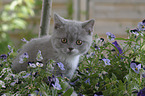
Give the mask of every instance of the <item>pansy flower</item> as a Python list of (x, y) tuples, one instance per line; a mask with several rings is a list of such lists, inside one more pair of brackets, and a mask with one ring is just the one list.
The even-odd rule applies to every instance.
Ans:
[(143, 21), (138, 23), (138, 27), (140, 31), (144, 31), (145, 29), (145, 18)]
[(64, 65), (60, 62), (58, 63), (57, 64), (61, 70), (65, 70)]
[(139, 29), (138, 28), (130, 30), (131, 33), (137, 36), (139, 35)]
[(115, 35), (109, 32), (106, 32), (106, 33), (108, 40), (113, 41), (115, 39)]
[(47, 84), (51, 86), (53, 86), (51, 85), (55, 83), (55, 76), (53, 74), (51, 78), (51, 76), (48, 76), (48, 83)]
[(145, 96), (145, 87), (139, 91), (137, 95), (138, 96)]
[(90, 85), (90, 78), (89, 78), (84, 82), (87, 83)]
[(100, 38), (100, 41), (103, 42), (104, 42), (104, 38)]
[(53, 84), (51, 85), (55, 88), (53, 89), (61, 90), (62, 89), (60, 83), (59, 85), (59, 81), (58, 78), (55, 78), (55, 84)]
[(32, 62), (28, 62), (28, 65), (32, 68), (36, 68), (36, 64)]
[(36, 62), (36, 66), (41, 67), (43, 67), (43, 63), (41, 62)]
[(37, 61), (42, 61), (43, 59), (40, 49), (37, 54), (37, 58), (36, 56)]
[(123, 53), (122, 50), (117, 42), (118, 41), (114, 41), (112, 44), (118, 49), (120, 55), (121, 54)]
[(94, 46), (95, 50), (100, 49), (97, 45), (97, 44), (92, 45)]
[(1, 56), (0, 54), (0, 59), (4, 59), (3, 60), (7, 59), (7, 55), (6, 54), (2, 54)]
[(130, 65), (131, 68), (135, 73), (139, 74), (140, 71), (139, 71), (141, 68), (141, 64), (137, 63), (139, 62), (132, 61)]
[(104, 61), (105, 65), (111, 65), (110, 62), (110, 60), (108, 59), (101, 59)]

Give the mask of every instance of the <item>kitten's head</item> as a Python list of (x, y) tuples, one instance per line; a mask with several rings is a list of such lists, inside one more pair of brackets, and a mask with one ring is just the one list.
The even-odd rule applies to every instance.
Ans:
[(73, 55), (80, 55), (86, 53), (89, 49), (91, 45), (92, 41), (92, 37), (94, 22), (94, 20), (90, 20), (83, 22), (74, 21), (70, 20), (67, 20), (63, 18), (56, 14), (54, 14), (54, 31), (52, 35), (52, 42), (53, 48), (55, 48), (57, 52), (62, 53), (60, 54), (65, 54), (66, 56)]

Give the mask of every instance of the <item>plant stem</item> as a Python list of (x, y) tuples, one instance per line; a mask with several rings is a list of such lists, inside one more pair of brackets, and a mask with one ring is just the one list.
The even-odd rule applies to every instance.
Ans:
[(52, 0), (43, 0), (42, 8), (41, 17), (40, 27), (39, 36), (40, 37), (47, 35), (48, 35), (49, 31), (49, 28), (51, 16), (51, 10), (52, 4)]

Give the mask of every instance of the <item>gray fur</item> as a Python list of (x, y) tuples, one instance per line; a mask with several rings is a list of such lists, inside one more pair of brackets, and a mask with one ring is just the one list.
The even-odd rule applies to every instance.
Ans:
[[(94, 23), (94, 20), (91, 20), (83, 22), (74, 21), (65, 19), (56, 14), (54, 14), (54, 30), (52, 35), (50, 36), (46, 36), (41, 38), (33, 39), (28, 43), (23, 46), (21, 51), (15, 59), (12, 64), (12, 69), (16, 72), (27, 70), (27, 66), (28, 66), (27, 62), (29, 61), (33, 61), (36, 62), (36, 55), (38, 52), (39, 49), (42, 53), (43, 59), (42, 61), (45, 65), (49, 59), (50, 59), (54, 60), (58, 62), (62, 62), (64, 65), (65, 70), (58, 70), (57, 68), (56, 73), (58, 75), (60, 75), (60, 73), (64, 74), (65, 77), (71, 78), (78, 65), (79, 59), (79, 57), (88, 51), (92, 42), (92, 35)], [(19, 56), (23, 54), (23, 53), (27, 52), (29, 56), (30, 57), (26, 60), (28, 61), (21, 64), (20, 62), (19, 64)], [(62, 43), (61, 40), (62, 38), (66, 38), (67, 39), (67, 43)], [(76, 42), (78, 40), (82, 40), (82, 45), (77, 45)], [(69, 48), (73, 48), (70, 52)]]

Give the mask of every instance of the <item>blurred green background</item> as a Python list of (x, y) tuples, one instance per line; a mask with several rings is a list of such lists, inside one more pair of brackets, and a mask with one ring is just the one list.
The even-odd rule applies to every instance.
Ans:
[[(13, 46), (15, 41), (15, 40), (23, 38), (25, 38), (29, 40), (31, 38), (37, 36), (32, 33), (32, 32), (33, 31), (28, 29), (29, 24), (28, 20), (34, 16), (35, 14), (35, 8), (36, 10), (35, 6), (41, 6), (41, 4), (40, 0), (36, 0), (38, 2), (34, 2), (35, 0), (15, 0), (13, 1), (8, 3), (4, 5), (3, 9), (1, 10), (0, 25), (0, 54), (3, 54), (7, 52), (8, 50), (7, 46), (9, 45)], [(15, 44), (19, 46), (16, 46), (16, 48), (18, 48), (20, 47), (20, 43)]]
[[(32, 38), (38, 37), (39, 28), (41, 15), (42, 1), (43, 0), (5, 0), (7, 1), (2, 0), (1, 2), (0, 0), (0, 14), (1, 12), (0, 19), (0, 54), (5, 54), (9, 51), (8, 50), (7, 46), (9, 45), (13, 46), (16, 50), (20, 48), (24, 43), (20, 40), (24, 38), (29, 41)], [(69, 1), (65, 3), (66, 5), (67, 14), (68, 14), (66, 18), (72, 18), (72, 0), (67, 0)], [(61, 4), (59, 6), (63, 6)], [(58, 5), (56, 3), (57, 7)], [(52, 23), (52, 20), (51, 21)]]

